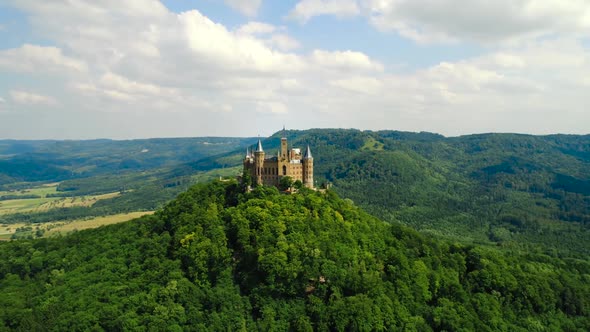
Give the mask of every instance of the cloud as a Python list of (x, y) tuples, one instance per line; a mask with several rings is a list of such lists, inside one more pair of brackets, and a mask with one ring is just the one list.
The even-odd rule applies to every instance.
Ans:
[(250, 22), (244, 25), (243, 25), (236, 30), (237, 35), (242, 35), (255, 36), (258, 38), (264, 38), (263, 41), (272, 48), (276, 48), (282, 51), (290, 51), (298, 48), (301, 46), (299, 42), (288, 35), (279, 31), (287, 30), (283, 27), (276, 27), (273, 25), (261, 22)]
[(180, 14), (179, 19), (182, 26), (189, 46), (193, 53), (213, 64), (217, 63), (225, 68), (236, 69), (250, 69), (267, 72), (298, 70), (304, 65), (297, 55), (278, 52), (267, 47), (263, 41), (250, 36), (231, 33), (223, 25), (213, 22), (199, 12), (195, 10)]
[(262, 102), (258, 102), (256, 108), (257, 111), (261, 113), (279, 114), (283, 114), (288, 113), (288, 109), (286, 105), (280, 102), (274, 101), (266, 101)]
[(482, 0), (465, 1), (461, 0), (300, 0), (288, 16), (303, 23), (316, 16), (325, 15), (332, 15), (337, 17), (364, 16), (379, 30), (396, 32), (403, 37), (422, 43), (448, 43), (466, 41), (487, 44), (505, 43), (560, 34), (587, 36), (590, 31), (590, 2), (583, 0), (498, 0), (494, 1)]
[(301, 47), (300, 43), (296, 40), (287, 35), (283, 34), (273, 34), (267, 41), (268, 44), (277, 48), (282, 51), (289, 51), (297, 49)]
[(87, 65), (82, 61), (63, 55), (62, 50), (56, 47), (47, 47), (28, 44), (24, 44), (22, 47), (0, 51), (0, 69), (22, 72), (83, 72), (87, 70)]
[(458, 41), (473, 41), (486, 44), (511, 41), (555, 34), (587, 34), (590, 30), (590, 3), (583, 0), (524, 0), (520, 1), (504, 0), (491, 1), (481, 0), (464, 1), (460, 0), (363, 0), (363, 7), (369, 12), (370, 22), (380, 29), (395, 31), (405, 37), (422, 43)]
[(252, 17), (257, 15), (258, 10), (262, 3), (262, 0), (224, 0), (225, 3), (232, 8), (247, 16)]
[(354, 92), (366, 94), (375, 94), (379, 93), (383, 85), (382, 81), (376, 78), (370, 77), (351, 77), (353, 78), (348, 78), (330, 81), (330, 85), (338, 87)]
[(55, 106), (59, 103), (53, 97), (34, 93), (25, 91), (13, 90), (9, 92), (13, 102), (18, 104), (25, 105), (51, 106)]
[(311, 55), (311, 60), (317, 65), (323, 68), (329, 68), (343, 70), (357, 70), (380, 71), (384, 70), (384, 66), (380, 63), (371, 59), (365, 53), (347, 50), (348, 51), (334, 51), (314, 50)]
[(355, 0), (303, 0), (296, 4), (296, 5), (289, 14), (288, 18), (296, 20), (304, 23), (316, 16), (327, 15), (333, 15), (337, 17), (350, 17), (360, 14), (360, 9)]
[(241, 26), (237, 31), (240, 34), (254, 35), (259, 34), (269, 34), (274, 32), (274, 31), (278, 29), (273, 25), (266, 23), (253, 21)]
[[(16, 111), (35, 105), (39, 108), (57, 105), (43, 130), (33, 133), (24, 130), (40, 120), (4, 117), (0, 121), (0, 129), (6, 136), (48, 138), (189, 136), (270, 134), (284, 123), (293, 128), (326, 127), (349, 127), (377, 129), (425, 130), (453, 134), (488, 131), (551, 132), (587, 132), (590, 114), (583, 106), (590, 104), (589, 86), (590, 56), (587, 47), (573, 34), (566, 38), (537, 38), (485, 48), (480, 56), (441, 62), (431, 66), (400, 72), (391, 69), (394, 64), (381, 62), (362, 52), (344, 47), (340, 50), (317, 49), (291, 37), (287, 28), (262, 22), (250, 22), (236, 29), (215, 21), (196, 10), (173, 14), (158, 1), (144, 0), (117, 1), (113, 0), (79, 1), (55, 0), (50, 3), (31, 0), (12, 1), (27, 18), (35, 35), (55, 46), (23, 45), (15, 49), (0, 51), (0, 72), (3, 77), (26, 71), (26, 77), (19, 78), (18, 85), (10, 87), (11, 78), (6, 80), (6, 104)], [(366, 7), (377, 2), (358, 3), (360, 14), (372, 19), (389, 12), (388, 7)], [(445, 26), (442, 22), (428, 22), (438, 27), (442, 38), (458, 41), (466, 37)], [(421, 37), (436, 38), (416, 19), (409, 20), (407, 13), (399, 12), (412, 30), (416, 28)], [(515, 35), (510, 33), (493, 40), (509, 40)], [(394, 3), (382, 0), (383, 5)], [(400, 0), (395, 5), (405, 4)]]

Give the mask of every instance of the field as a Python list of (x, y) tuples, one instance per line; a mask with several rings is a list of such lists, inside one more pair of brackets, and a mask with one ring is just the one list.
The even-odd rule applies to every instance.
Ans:
[(18, 224), (4, 225), (0, 225), (0, 240), (9, 240), (16, 232), (18, 237), (26, 237), (30, 236), (35, 237), (50, 237), (60, 234), (64, 235), (73, 231), (95, 228), (102, 226), (124, 222), (146, 215), (154, 213), (152, 211), (144, 211), (140, 212), (135, 212), (112, 215), (80, 220), (74, 220), (66, 222), (54, 222), (39, 224), (26, 224), (22, 223)]
[[(15, 197), (14, 199), (0, 200), (0, 216), (13, 213), (34, 212), (40, 212), (47, 211), (54, 208), (64, 208), (78, 206), (90, 206), (100, 200), (112, 198), (120, 195), (120, 193), (116, 192), (99, 195), (94, 195), (70, 197), (46, 197), (49, 195), (57, 193), (57, 188), (58, 182), (37, 187), (16, 191), (0, 191), (0, 197), (5, 196)], [(31, 196), (39, 196), (36, 198), (25, 198)], [(22, 196), (24, 198), (17, 198)]]

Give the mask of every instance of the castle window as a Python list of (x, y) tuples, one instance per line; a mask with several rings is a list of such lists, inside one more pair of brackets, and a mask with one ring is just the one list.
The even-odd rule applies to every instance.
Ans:
[(283, 165), (283, 175), (287, 175), (287, 169), (286, 165)]

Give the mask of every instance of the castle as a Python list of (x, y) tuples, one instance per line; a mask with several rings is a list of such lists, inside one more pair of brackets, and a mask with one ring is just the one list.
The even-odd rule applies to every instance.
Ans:
[(281, 145), (277, 155), (267, 158), (259, 138), (256, 149), (253, 153), (248, 148), (243, 162), (244, 172), (251, 176), (253, 184), (260, 185), (269, 185), (278, 187), (282, 177), (289, 176), (294, 182), (298, 180), (307, 188), (314, 188), (313, 181), (313, 158), (309, 146), (309, 144), (303, 156), (300, 149), (296, 148), (288, 149), (288, 143), (283, 130), (283, 136), (281, 139)]

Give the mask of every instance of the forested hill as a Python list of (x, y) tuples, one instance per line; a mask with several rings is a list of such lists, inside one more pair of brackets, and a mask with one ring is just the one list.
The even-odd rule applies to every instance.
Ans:
[(374, 331), (393, 330), (422, 331), (495, 331), (590, 330), (590, 263), (582, 260), (557, 258), (542, 254), (520, 254), (435, 241), (404, 227), (378, 220), (332, 192), (323, 193), (304, 190), (294, 195), (279, 194), (276, 189), (260, 187), (245, 195), (237, 183), (230, 181), (194, 186), (154, 215), (126, 223), (76, 233), (62, 238), (18, 241), (0, 244), (0, 328), (28, 331), (130, 330), (293, 331)]
[[(519, 250), (557, 250), (561, 254), (587, 257), (590, 253), (590, 135), (558, 135), (540, 136), (513, 134), (482, 134), (447, 138), (437, 134), (390, 131), (367, 131), (336, 129), (315, 129), (303, 131), (286, 131), (290, 146), (302, 147), (310, 144), (314, 156), (315, 179), (318, 184), (328, 181), (341, 196), (351, 199), (370, 213), (387, 221), (400, 222), (426, 233), (477, 243), (491, 243)], [(263, 141), (264, 149), (271, 154), (278, 149), (281, 132)], [(216, 166), (216, 156), (200, 160), (197, 165)]]

